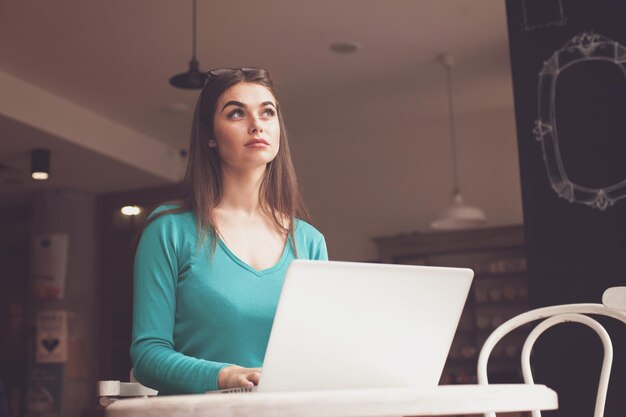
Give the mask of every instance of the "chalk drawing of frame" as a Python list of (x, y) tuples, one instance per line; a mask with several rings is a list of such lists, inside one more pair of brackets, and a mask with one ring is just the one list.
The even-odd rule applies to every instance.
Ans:
[(590, 188), (574, 183), (569, 179), (565, 170), (559, 147), (560, 141), (557, 130), (555, 107), (556, 85), (559, 74), (566, 69), (581, 62), (590, 61), (606, 61), (616, 63), (626, 78), (626, 48), (618, 43), (598, 34), (591, 32), (585, 32), (574, 37), (558, 50), (547, 60), (539, 74), (538, 89), (538, 118), (535, 122), (533, 132), (537, 141), (541, 143), (544, 161), (551, 186), (558, 195), (572, 203), (580, 203), (603, 211), (608, 207), (612, 206), (619, 200), (626, 197), (626, 180), (601, 188)]

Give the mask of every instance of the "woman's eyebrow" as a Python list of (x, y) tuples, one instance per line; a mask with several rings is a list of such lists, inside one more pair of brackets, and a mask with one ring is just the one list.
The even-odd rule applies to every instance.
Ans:
[[(232, 105), (238, 106), (243, 108), (248, 107), (243, 103), (238, 101), (233, 100), (226, 102), (223, 107), (222, 110), (223, 111), (227, 106)], [(276, 108), (276, 105), (271, 101), (266, 101), (262, 103), (261, 102), (261, 107), (263, 106), (270, 105)]]
[(222, 112), (227, 106), (232, 105), (233, 105), (241, 107), (246, 107), (244, 104), (238, 101), (231, 100), (231, 101), (226, 102), (222, 109)]

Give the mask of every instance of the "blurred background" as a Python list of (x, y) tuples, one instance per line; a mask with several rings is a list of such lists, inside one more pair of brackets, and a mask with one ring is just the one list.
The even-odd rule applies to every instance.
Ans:
[[(522, 217), (505, 9), (503, 1), (429, 0), (288, 2), (278, 0), (230, 2), (197, 1), (197, 57), (201, 69), (255, 66), (267, 68), (276, 82), (304, 196), (317, 227), (325, 233), (333, 259), (364, 260), (377, 258), (371, 236), (425, 229), (451, 199), (453, 167), (449, 134), (446, 71), (437, 58), (442, 52), (455, 55), (454, 83), (459, 179), (465, 199), (485, 209), (491, 225), (521, 223)], [(192, 1), (34, 2), (4, 1), (0, 20), (1, 144), (0, 199), (11, 203), (37, 189), (66, 188), (101, 194), (176, 183), (183, 173), (185, 161), (179, 151), (188, 149), (192, 114), (198, 92), (176, 89), (167, 82), (170, 77), (187, 70), (192, 51)], [(30, 180), (30, 150), (41, 146), (51, 150), (52, 173), (44, 185)], [(355, 45), (354, 52), (333, 52), (335, 44)]]
[[(325, 235), (331, 260), (472, 267), (476, 274), (441, 383), (476, 383), (476, 360), (484, 339), (502, 322), (531, 308), (564, 303), (599, 302), (606, 287), (626, 284), (626, 205), (624, 201), (626, 84), (623, 80), (626, 3), (620, 0), (409, 0), (236, 1), (197, 0), (195, 15), (192, 0), (79, 1), (0, 0), (0, 381), (0, 416), (56, 417), (102, 415), (94, 390), (97, 380), (128, 380), (133, 288), (132, 267), (136, 242), (147, 214), (159, 203), (177, 197), (185, 168), (197, 90), (174, 88), (168, 79), (188, 70), (194, 53), (201, 71), (226, 67), (264, 67), (274, 79), (302, 192), (315, 226)], [(550, 331), (536, 346), (537, 379), (559, 392), (561, 409), (546, 416), (591, 416), (602, 351), (593, 333), (568, 326), (563, 331)], [(542, 128), (533, 130), (540, 107), (557, 113), (564, 153), (561, 168), (577, 182), (597, 190), (617, 184), (619, 199), (584, 205), (547, 175)], [(551, 102), (538, 94), (539, 74), (553, 54), (568, 45), (593, 56), (597, 43), (594, 32), (616, 43), (614, 56), (599, 66), (587, 61), (559, 81)], [(520, 382), (519, 355), (528, 328), (500, 342), (489, 369), (494, 382)], [(616, 355), (605, 416), (623, 416), (626, 360)], [(626, 352), (626, 331), (609, 322), (616, 352)], [(452, 205), (454, 191), (461, 191), (466, 205)], [(33, 179), (34, 171), (47, 173), (45, 181)]]

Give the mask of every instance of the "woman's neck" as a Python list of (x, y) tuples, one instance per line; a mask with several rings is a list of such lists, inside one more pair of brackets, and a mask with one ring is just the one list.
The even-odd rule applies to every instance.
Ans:
[(223, 189), (222, 199), (216, 208), (237, 211), (243, 214), (254, 214), (261, 211), (261, 202), (259, 196), (259, 192), (265, 172), (265, 167), (254, 170), (239, 171), (226, 168), (223, 171), (222, 185)]

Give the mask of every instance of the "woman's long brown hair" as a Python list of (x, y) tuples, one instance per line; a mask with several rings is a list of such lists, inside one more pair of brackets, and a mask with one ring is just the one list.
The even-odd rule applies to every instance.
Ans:
[[(150, 217), (146, 224), (166, 214), (192, 211), (195, 215), (198, 234), (198, 250), (202, 245), (208, 234), (212, 237), (212, 252), (215, 252), (219, 231), (215, 219), (213, 210), (220, 202), (223, 196), (221, 159), (216, 147), (208, 147), (209, 138), (215, 138), (213, 125), (217, 102), (222, 93), (232, 86), (241, 82), (255, 83), (265, 87), (275, 96), (280, 127), (279, 151), (273, 161), (267, 164), (259, 192), (262, 210), (272, 218), (277, 228), (289, 236), (297, 257), (294, 234), (294, 221), (296, 217), (310, 222), (310, 217), (301, 197), (291, 156), (281, 108), (276, 95), (272, 80), (265, 69), (254, 69), (235, 69), (228, 71), (220, 71), (209, 79), (201, 91), (196, 107), (194, 116), (186, 175), (182, 183), (182, 199), (173, 202), (177, 207), (162, 211)], [(285, 216), (289, 221), (286, 227), (282, 220)]]

